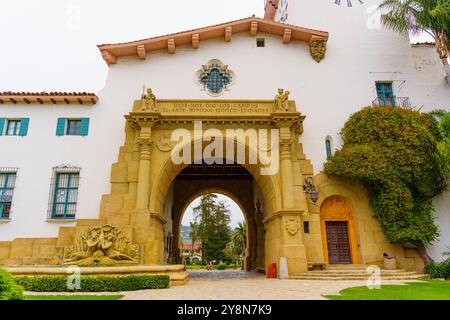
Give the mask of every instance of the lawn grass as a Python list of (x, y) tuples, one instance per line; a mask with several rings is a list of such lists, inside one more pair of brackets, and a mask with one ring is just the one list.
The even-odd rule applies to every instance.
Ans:
[(205, 265), (186, 265), (186, 270), (195, 270), (206, 269), (207, 266)]
[(370, 289), (365, 286), (349, 288), (342, 290), (339, 295), (324, 295), (327, 299), (334, 300), (450, 300), (450, 281), (436, 280), (424, 280), (426, 281), (409, 283), (402, 285), (382, 285), (380, 289)]
[(118, 300), (124, 297), (123, 295), (27, 295), (26, 297), (25, 295), (25, 300)]

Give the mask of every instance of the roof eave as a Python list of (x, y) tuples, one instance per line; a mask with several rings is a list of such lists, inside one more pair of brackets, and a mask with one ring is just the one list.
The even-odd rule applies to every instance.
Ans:
[(175, 53), (177, 46), (186, 45), (190, 45), (197, 50), (201, 41), (207, 40), (219, 37), (223, 37), (226, 42), (230, 42), (233, 34), (245, 32), (249, 32), (251, 36), (255, 36), (259, 32), (268, 33), (282, 37), (283, 43), (287, 44), (292, 40), (297, 40), (310, 42), (314, 39), (322, 39), (326, 42), (329, 36), (328, 32), (279, 23), (255, 17), (252, 17), (197, 29), (146, 39), (124, 43), (97, 45), (100, 51), (104, 60), (109, 65), (117, 63), (118, 57), (129, 56), (137, 56), (141, 59), (146, 59), (148, 52), (167, 49), (170, 54)]

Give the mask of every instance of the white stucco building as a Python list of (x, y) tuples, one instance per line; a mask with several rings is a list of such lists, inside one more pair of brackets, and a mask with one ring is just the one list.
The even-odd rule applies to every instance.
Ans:
[[(151, 39), (148, 47), (133, 43), (99, 47), (110, 68), (105, 87), (95, 95), (43, 94), (6, 93), (0, 94), (0, 148), (0, 188), (5, 195), (0, 214), (0, 241), (10, 241), (17, 238), (56, 237), (60, 227), (75, 225), (75, 219), (98, 219), (102, 195), (109, 193), (111, 168), (125, 139), (124, 115), (130, 112), (133, 100), (140, 98), (143, 85), (150, 87), (159, 99), (273, 99), (278, 88), (289, 90), (291, 99), (296, 101), (298, 109), (306, 118), (301, 139), (306, 156), (312, 161), (315, 173), (320, 172), (327, 157), (326, 139), (333, 150), (341, 147), (339, 132), (350, 115), (377, 99), (389, 99), (395, 97), (397, 103), (408, 103), (428, 111), (438, 108), (450, 109), (450, 89), (446, 83), (444, 70), (432, 45), (411, 45), (409, 39), (379, 27), (377, 14), (372, 10), (379, 0), (353, 1), (353, 6), (337, 5), (331, 0), (273, 0), (267, 2), (265, 19), (250, 18), (197, 30)], [(446, 246), (450, 246), (450, 191), (435, 197), (436, 218), (442, 232), (439, 241), (429, 249), (432, 257), (439, 260)], [(221, 94), (212, 93), (202, 85), (199, 70), (212, 61), (220, 61), (232, 73), (231, 82)], [(318, 63), (311, 56), (310, 43), (301, 39), (304, 31), (310, 29), (328, 33), (326, 57)], [(58, 174), (68, 174), (56, 182)], [(282, 33), (286, 29), (293, 29), (288, 33)], [(170, 222), (166, 231), (170, 231)]]

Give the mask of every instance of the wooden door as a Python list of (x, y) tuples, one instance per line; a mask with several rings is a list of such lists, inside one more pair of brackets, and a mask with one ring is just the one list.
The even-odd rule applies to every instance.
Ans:
[(349, 240), (348, 227), (348, 221), (325, 221), (326, 228), (327, 246), (328, 250), (329, 262), (331, 264), (352, 264), (351, 256)]

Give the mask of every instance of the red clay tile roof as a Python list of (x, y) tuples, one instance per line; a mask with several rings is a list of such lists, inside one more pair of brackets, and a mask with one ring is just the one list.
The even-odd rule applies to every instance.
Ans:
[[(186, 250), (192, 250), (192, 243), (190, 242), (183, 242), (183, 249)], [(200, 248), (200, 243), (198, 243), (196, 242), (194, 246), (194, 250), (199, 250)]]
[(72, 103), (85, 104), (94, 104), (98, 101), (98, 97), (94, 93), (80, 92), (18, 92), (7, 91), (3, 92), (0, 92), (0, 104), (7, 103), (28, 103), (26, 104), (35, 103), (54, 103), (52, 104), (60, 103), (64, 103), (68, 104)]
[(412, 44), (413, 45), (427, 45), (434, 46), (435, 44), (435, 42), (417, 42)]
[(285, 44), (289, 43), (292, 40), (297, 40), (309, 42), (315, 37), (327, 40), (329, 36), (328, 32), (300, 27), (292, 25), (280, 23), (254, 17), (247, 18), (187, 31), (129, 42), (113, 44), (103, 44), (98, 46), (103, 58), (109, 65), (117, 63), (118, 57), (127, 56), (137, 56), (141, 59), (145, 59), (148, 52), (164, 49), (173, 54), (176, 50), (176, 46), (185, 45), (190, 45), (196, 49), (200, 46), (201, 41), (207, 40), (219, 37), (223, 37), (226, 42), (230, 42), (233, 34), (244, 32), (249, 32), (250, 36), (255, 36), (258, 32), (262, 32), (280, 36)]

